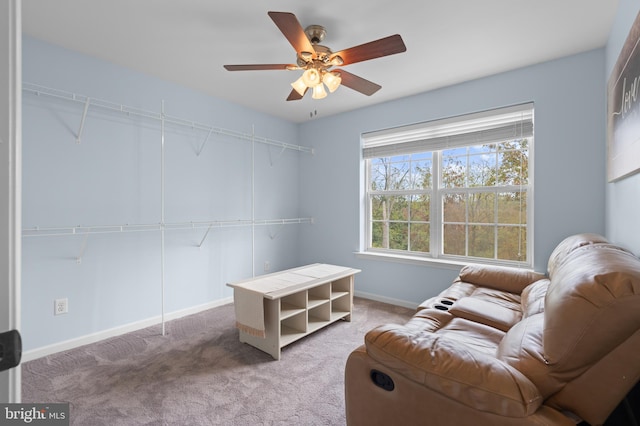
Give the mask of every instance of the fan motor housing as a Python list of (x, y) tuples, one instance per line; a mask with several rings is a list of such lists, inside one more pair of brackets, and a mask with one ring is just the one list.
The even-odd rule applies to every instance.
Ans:
[(326, 31), (324, 27), (320, 25), (308, 25), (304, 31), (311, 43), (315, 45), (316, 44), (323, 41), (326, 36)]

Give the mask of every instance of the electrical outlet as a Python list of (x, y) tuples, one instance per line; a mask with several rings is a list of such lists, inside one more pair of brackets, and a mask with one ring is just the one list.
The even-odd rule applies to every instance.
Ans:
[(264, 264), (264, 271), (267, 272), (270, 270), (270, 263), (269, 261), (265, 261)]
[(68, 313), (68, 301), (67, 297), (62, 299), (58, 299), (54, 300), (54, 315), (57, 315), (64, 314)]

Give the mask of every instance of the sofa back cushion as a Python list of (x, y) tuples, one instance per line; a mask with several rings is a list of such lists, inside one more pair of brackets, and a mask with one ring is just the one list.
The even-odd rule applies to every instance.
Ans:
[(459, 276), (460, 280), (467, 283), (471, 283), (477, 286), (492, 288), (517, 294), (520, 294), (525, 287), (538, 280), (545, 278), (544, 275), (530, 270), (507, 267), (475, 264), (467, 264), (461, 270)]
[(543, 341), (544, 357), (552, 372), (568, 381), (579, 374), (633, 334), (640, 328), (640, 260), (630, 253), (614, 245), (603, 243), (583, 244), (562, 255), (563, 259), (551, 268), (550, 283), (545, 299)]
[(558, 244), (549, 257), (547, 271), (549, 276), (553, 275), (556, 268), (560, 266), (571, 252), (580, 247), (587, 245), (601, 243), (608, 243), (608, 241), (601, 235), (590, 233), (583, 233), (570, 236), (566, 238)]
[(513, 326), (506, 334), (497, 348), (496, 357), (524, 374), (536, 387), (545, 400), (562, 388), (564, 382), (549, 374), (549, 367), (544, 357), (543, 342), (544, 315), (541, 313), (524, 317), (521, 321)]
[(550, 282), (548, 279), (541, 279), (529, 285), (522, 291), (521, 298), (521, 306), (522, 316), (526, 318), (527, 317), (541, 313), (544, 311), (544, 301)]

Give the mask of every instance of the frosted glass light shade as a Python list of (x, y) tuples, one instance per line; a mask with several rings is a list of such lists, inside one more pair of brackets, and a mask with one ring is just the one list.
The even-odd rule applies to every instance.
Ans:
[(313, 87), (313, 91), (312, 98), (315, 99), (321, 99), (326, 97), (327, 93), (322, 83), (320, 83)]
[(341, 83), (341, 79), (340, 75), (332, 72), (326, 72), (323, 77), (323, 81), (326, 85), (330, 92), (332, 93), (339, 87)]
[(302, 96), (304, 96), (306, 89), (307, 91), (307, 86), (304, 82), (302, 77), (301, 77), (294, 82), (290, 84), (296, 92)]
[(310, 68), (305, 71), (302, 76), (303, 81), (306, 85), (308, 87), (314, 87), (322, 82), (321, 81), (321, 80), (319, 72), (314, 68)]

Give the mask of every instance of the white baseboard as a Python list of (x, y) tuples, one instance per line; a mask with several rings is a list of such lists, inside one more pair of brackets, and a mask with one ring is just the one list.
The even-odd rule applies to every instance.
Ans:
[(404, 307), (411, 309), (417, 309), (419, 304), (403, 300), (391, 298), (370, 293), (358, 291), (354, 291), (354, 296), (381, 302)]
[[(109, 338), (135, 331), (162, 323), (161, 315), (105, 330), (53, 344), (26, 351), (22, 354), (22, 362), (26, 362), (49, 355), (100, 341)], [(165, 314), (165, 322), (201, 312), (213, 308), (231, 303), (233, 303), (233, 297), (229, 297)]]
[[(160, 324), (162, 320), (161, 316), (155, 316), (147, 319), (101, 331), (80, 337), (25, 351), (22, 355), (22, 362), (26, 362), (49, 355), (100, 341), (155, 325)], [(217, 300), (185, 309), (165, 314), (165, 322), (201, 312), (210, 309), (228, 304), (233, 302), (233, 297)], [(391, 298), (361, 291), (355, 291), (354, 295), (358, 297), (404, 307), (411, 309), (417, 309), (418, 304), (398, 299)]]

